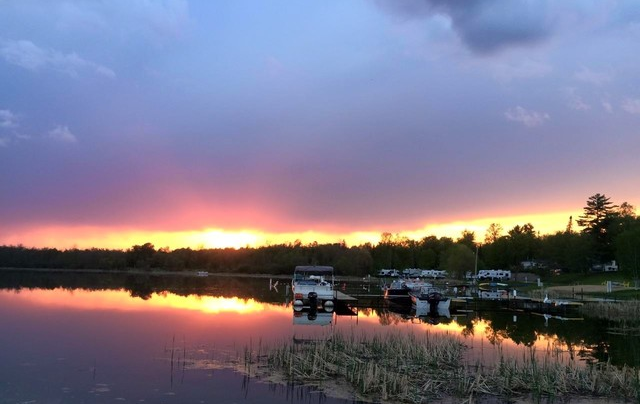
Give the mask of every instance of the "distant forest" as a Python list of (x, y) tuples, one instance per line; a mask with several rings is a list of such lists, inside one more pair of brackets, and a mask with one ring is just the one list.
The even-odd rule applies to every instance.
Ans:
[(447, 270), (450, 276), (461, 278), (468, 271), (473, 271), (477, 260), (479, 269), (503, 269), (522, 270), (524, 262), (528, 270), (543, 274), (560, 269), (565, 272), (584, 273), (598, 269), (601, 265), (616, 260), (621, 271), (636, 280), (640, 274), (640, 218), (636, 215), (634, 207), (626, 202), (616, 206), (605, 194), (595, 194), (588, 199), (582, 215), (576, 220), (568, 218), (566, 229), (550, 235), (540, 235), (530, 223), (516, 226), (506, 231), (497, 223), (491, 224), (482, 240), (477, 240), (474, 232), (464, 231), (458, 239), (430, 236), (417, 241), (385, 232), (378, 243), (349, 246), (343, 243), (325, 244), (295, 242), (254, 248), (196, 249), (184, 248), (173, 250), (162, 248), (158, 249), (151, 243), (133, 246), (126, 250), (112, 250), (95, 248), (82, 250), (78, 249), (59, 250), (54, 248), (28, 248), (21, 246), (0, 246), (0, 268), (85, 269), (124, 270), (130, 269), (180, 271), (205, 270), (211, 272), (239, 273), (290, 274), (294, 266), (312, 264), (335, 266), (337, 274), (357, 276), (375, 275), (382, 268), (415, 268)]

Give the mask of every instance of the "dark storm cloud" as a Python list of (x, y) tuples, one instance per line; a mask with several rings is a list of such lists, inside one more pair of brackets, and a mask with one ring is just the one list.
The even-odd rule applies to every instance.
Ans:
[(513, 0), (471, 0), (459, 1), (437, 0), (410, 0), (406, 1), (388, 0), (375, 0), (381, 7), (396, 15), (411, 19), (422, 18), (435, 15), (443, 15), (449, 18), (453, 29), (467, 47), (477, 54), (490, 54), (508, 47), (528, 45), (540, 42), (549, 37), (553, 28), (553, 20), (550, 15), (545, 1)]

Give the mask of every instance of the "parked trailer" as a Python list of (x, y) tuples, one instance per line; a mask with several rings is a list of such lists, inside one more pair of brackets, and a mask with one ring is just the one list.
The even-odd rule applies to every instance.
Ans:
[(511, 270), (503, 270), (499, 269), (497, 270), (481, 270), (478, 272), (477, 279), (480, 280), (511, 280)]
[(420, 275), (421, 277), (437, 279), (435, 278), (445, 278), (447, 275), (446, 271), (442, 270), (428, 269), (430, 270), (422, 270)]
[(394, 269), (382, 269), (378, 272), (378, 276), (385, 277), (396, 277), (400, 276), (400, 274), (398, 270)]
[(402, 271), (402, 275), (405, 277), (411, 277), (411, 278), (415, 277), (419, 277), (421, 276), (421, 272), (422, 270), (418, 268), (407, 268)]

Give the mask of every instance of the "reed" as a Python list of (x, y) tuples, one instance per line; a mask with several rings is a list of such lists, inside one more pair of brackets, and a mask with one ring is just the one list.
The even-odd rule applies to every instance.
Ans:
[(498, 363), (466, 362), (464, 358), (465, 347), (457, 336), (427, 333), (423, 335), (393, 333), (384, 335), (360, 336), (336, 334), (329, 339), (314, 344), (298, 345), (287, 342), (266, 350), (266, 354), (255, 356), (245, 362), (253, 362), (266, 368), (270, 373), (279, 372), (286, 381), (317, 386), (330, 394), (335, 384), (348, 385), (356, 398), (363, 400), (387, 401), (412, 403), (452, 397), (460, 401), (473, 402), (477, 396), (494, 395), (506, 398), (528, 396), (540, 399), (546, 397), (595, 396), (615, 397), (640, 401), (640, 373), (638, 369), (617, 367), (607, 364), (588, 366), (573, 362), (561, 363), (552, 347), (541, 353), (531, 349), (519, 358), (500, 357)]
[(585, 316), (608, 319), (632, 321), (638, 321), (640, 318), (640, 301), (634, 300), (627, 300), (629, 301), (607, 302), (593, 302), (585, 303), (582, 307), (582, 311)]
[(487, 371), (484, 376), (490, 380), (492, 385), (492, 391), (504, 396), (519, 395), (531, 395), (536, 398), (549, 397), (591, 396), (598, 397), (613, 397), (636, 400), (640, 400), (638, 393), (638, 382), (640, 375), (637, 369), (626, 367), (620, 368), (607, 364), (601, 364), (590, 366), (580, 366), (574, 363), (562, 364), (554, 360), (548, 361), (536, 359), (527, 362), (520, 362), (513, 360), (502, 360), (499, 366)]
[[(409, 335), (392, 334), (388, 335), (375, 335), (369, 338), (336, 334), (330, 339), (321, 343), (301, 346), (289, 344), (284, 344), (271, 350), (266, 357), (269, 368), (284, 371), (289, 381), (317, 384), (321, 386), (329, 381), (338, 380), (347, 382), (360, 397), (374, 396), (384, 399), (392, 397), (396, 400), (411, 402), (418, 396), (437, 396), (449, 381), (440, 374), (443, 367), (455, 369), (462, 360), (463, 345), (455, 339), (429, 335), (425, 338)], [(416, 373), (422, 376), (415, 378)]]

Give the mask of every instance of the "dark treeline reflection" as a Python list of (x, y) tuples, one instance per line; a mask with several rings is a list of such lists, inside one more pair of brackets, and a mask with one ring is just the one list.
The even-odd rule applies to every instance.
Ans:
[(532, 347), (538, 335), (555, 336), (561, 342), (566, 344), (574, 357), (594, 362), (610, 362), (615, 365), (623, 365), (640, 366), (640, 340), (637, 336), (612, 334), (609, 330), (616, 325), (614, 321), (599, 319), (575, 320), (561, 320), (534, 314), (518, 314), (516, 322), (514, 322), (512, 313), (485, 313), (481, 315), (490, 320), (490, 327), (491, 333), (489, 340), (499, 341), (506, 338), (510, 339), (517, 343)]
[(126, 290), (134, 298), (148, 299), (155, 293), (162, 293), (167, 292), (182, 296), (194, 295), (251, 298), (265, 302), (271, 303), (283, 301), (284, 297), (286, 282), (281, 281), (277, 291), (269, 288), (269, 278), (260, 278), (175, 276), (165, 275), (114, 273), (82, 273), (44, 271), (10, 270), (0, 272), (0, 289), (19, 291), (23, 289), (46, 289), (50, 290), (60, 288), (68, 290), (81, 289), (86, 290)]
[[(452, 318), (440, 317), (432, 318), (428, 316), (420, 317), (421, 322), (432, 323), (447, 323), (455, 321), (463, 327), (462, 334), (468, 336), (474, 335), (474, 322), (485, 320), (489, 326), (484, 330), (484, 337), (492, 344), (499, 344), (505, 340), (510, 340), (519, 345), (532, 348), (540, 336), (546, 336), (566, 345), (572, 358), (592, 363), (610, 363), (617, 366), (626, 366), (640, 367), (640, 339), (637, 334), (637, 328), (624, 333), (615, 333), (611, 331), (619, 326), (618, 321), (601, 319), (563, 319), (543, 316), (539, 314), (496, 310), (494, 311), (480, 311), (457, 317), (454, 312)], [(371, 310), (379, 316), (381, 325), (392, 325), (404, 322), (415, 321), (409, 308), (396, 305), (386, 305), (382, 308)]]

